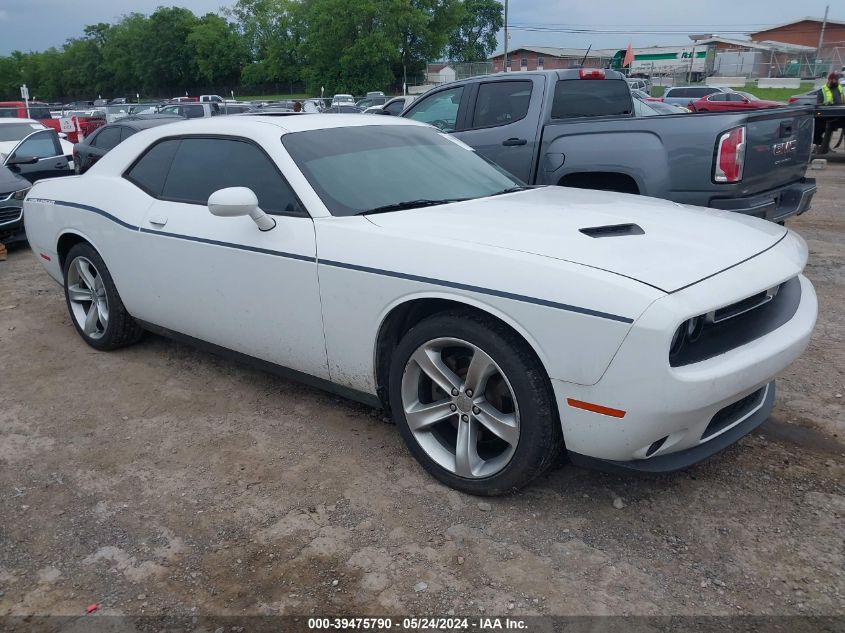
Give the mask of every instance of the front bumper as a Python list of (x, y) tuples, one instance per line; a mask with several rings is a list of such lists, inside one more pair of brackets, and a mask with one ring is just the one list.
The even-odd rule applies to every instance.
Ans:
[(569, 457), (573, 463), (580, 466), (608, 472), (625, 473), (635, 472), (657, 474), (682, 470), (705, 460), (733, 444), (762, 424), (769, 416), (774, 405), (775, 393), (775, 382), (773, 381), (764, 387), (759, 402), (755, 402), (745, 411), (741, 411), (727, 430), (702, 443), (687, 449), (646, 459), (623, 461), (603, 460), (568, 451)]
[(803, 214), (810, 208), (812, 199), (817, 190), (815, 178), (803, 178), (798, 181), (786, 186), (750, 196), (738, 198), (712, 198), (708, 206), (713, 208), (741, 213), (777, 222), (783, 221), (791, 216)]
[(0, 200), (0, 242), (6, 244), (25, 239), (23, 215), (22, 202), (10, 198), (6, 200)]
[[(737, 440), (768, 417), (774, 396), (773, 379), (800, 355), (808, 345), (817, 314), (817, 299), (812, 285), (800, 272), (807, 253), (801, 239), (788, 237), (769, 250), (727, 271), (655, 301), (636, 322), (600, 380), (593, 385), (581, 385), (552, 379), (567, 450), (574, 454), (574, 460), (584, 463), (588, 457), (614, 466), (656, 472), (681, 468), (706, 458)], [(758, 291), (781, 283), (798, 275), (801, 291), (800, 301), (792, 318), (770, 332), (717, 356), (682, 366), (670, 366), (668, 356), (671, 336), (682, 320), (714, 308), (714, 296), (725, 306)], [(570, 405), (570, 399), (625, 411), (623, 418), (593, 412)], [(759, 402), (752, 399), (759, 392)]]

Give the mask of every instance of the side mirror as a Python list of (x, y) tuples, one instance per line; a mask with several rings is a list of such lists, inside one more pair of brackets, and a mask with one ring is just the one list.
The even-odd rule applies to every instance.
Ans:
[(376, 114), (389, 116), (393, 116), (391, 112), (384, 109), (381, 109), (373, 112)]
[(37, 163), (39, 160), (39, 158), (35, 156), (17, 155), (13, 155), (6, 161), (5, 165), (28, 165)]
[(249, 215), (261, 231), (268, 231), (276, 227), (276, 221), (260, 209), (256, 195), (251, 189), (244, 187), (230, 187), (213, 192), (207, 202), (209, 210), (213, 215), (220, 217), (233, 217)]

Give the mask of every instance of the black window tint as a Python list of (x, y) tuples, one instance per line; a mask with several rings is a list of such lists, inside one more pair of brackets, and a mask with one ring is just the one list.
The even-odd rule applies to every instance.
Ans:
[(187, 118), (202, 118), (204, 114), (203, 106), (199, 105), (193, 105), (191, 106), (185, 106)]
[(524, 118), (527, 113), (531, 96), (532, 81), (499, 81), (481, 84), (478, 90), (472, 126), (476, 128), (509, 124)]
[(136, 133), (136, 130), (129, 128), (121, 126), (121, 141), (125, 140), (131, 136)]
[(681, 98), (689, 96), (687, 89), (680, 88), (676, 89), (671, 89), (667, 95), (667, 97), (672, 98)]
[(161, 194), (168, 171), (174, 155), (180, 141), (176, 139), (171, 139), (156, 144), (143, 155), (126, 173), (126, 178), (151, 195), (157, 196)]
[(0, 108), (0, 118), (18, 118), (18, 112), (17, 108), (7, 108), (3, 107), (5, 108)]
[(552, 110), (552, 118), (558, 119), (574, 117), (597, 116), (630, 115), (633, 107), (630, 90), (626, 82), (619, 80), (603, 80), (576, 79), (558, 81), (555, 87), (555, 92)]
[(96, 147), (108, 151), (121, 142), (121, 126), (109, 126), (101, 129), (90, 144)]
[(404, 106), (404, 100), (398, 100), (392, 102), (385, 106), (385, 110), (386, 110), (392, 114), (397, 115), (403, 110)]
[(34, 119), (51, 119), (51, 116), (49, 108), (45, 106), (34, 106), (30, 105), (29, 110), (29, 118)]
[(708, 88), (693, 88), (689, 89), (691, 96), (697, 98), (701, 98), (709, 95), (718, 92), (718, 90), (713, 88)]
[(268, 213), (302, 213), (294, 194), (269, 158), (257, 147), (248, 142), (231, 139), (197, 138), (185, 138), (181, 143), (173, 159), (162, 193), (162, 197), (178, 201), (206, 205), (209, 197), (213, 192), (223, 188), (239, 186), (250, 188), (256, 194), (261, 208)]

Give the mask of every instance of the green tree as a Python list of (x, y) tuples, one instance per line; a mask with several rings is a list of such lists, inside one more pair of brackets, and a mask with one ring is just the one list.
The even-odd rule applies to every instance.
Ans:
[(503, 26), (503, 5), (497, 0), (463, 0), (463, 14), (459, 22), (449, 36), (448, 41), (448, 55), (451, 60), (462, 62), (486, 61), (496, 48), (497, 44), (496, 35)]
[(141, 76), (144, 91), (149, 94), (171, 93), (176, 96), (189, 92), (194, 85), (197, 74), (197, 63), (187, 39), (198, 20), (190, 10), (178, 7), (159, 7), (149, 18), (147, 40), (143, 49), (135, 52), (144, 59)]
[(305, 28), (303, 21), (305, 7), (301, 2), (290, 0), (238, 0), (229, 12), (236, 22), (247, 52), (248, 64), (243, 68), (242, 79), (244, 83), (253, 85), (268, 82), (289, 82), (301, 80), (303, 76), (302, 70), (301, 45)]
[(187, 39), (188, 47), (195, 60), (197, 72), (196, 79), (201, 84), (213, 85), (238, 83), (246, 55), (244, 40), (228, 22), (216, 14), (209, 13), (199, 19), (192, 29)]

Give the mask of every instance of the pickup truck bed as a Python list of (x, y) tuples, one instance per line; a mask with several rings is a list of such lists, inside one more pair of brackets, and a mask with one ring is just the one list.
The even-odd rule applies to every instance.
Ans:
[(805, 176), (813, 144), (813, 111), (805, 107), (788, 107), (752, 112), (635, 116), (632, 97), (622, 74), (610, 70), (574, 69), (557, 71), (523, 72), (477, 77), (438, 87), (419, 98), (401, 115), (440, 126), (528, 184), (559, 185), (619, 191), (669, 199), (681, 203), (741, 212), (776, 221), (807, 211), (816, 189), (814, 180)]

